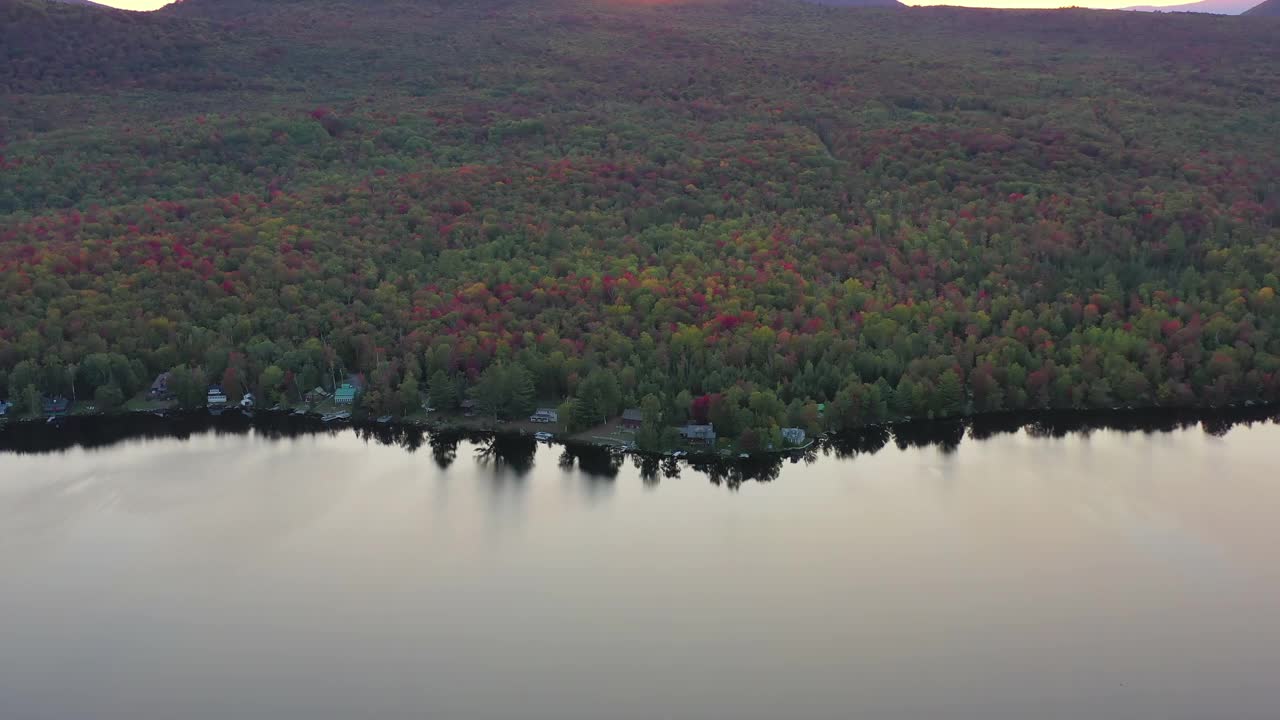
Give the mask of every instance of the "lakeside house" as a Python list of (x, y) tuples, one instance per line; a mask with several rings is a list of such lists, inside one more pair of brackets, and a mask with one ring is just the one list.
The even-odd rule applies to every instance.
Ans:
[(336, 403), (342, 405), (349, 405), (353, 404), (358, 393), (359, 389), (352, 383), (344, 383), (336, 390), (333, 397)]
[(167, 371), (160, 374), (155, 378), (148, 391), (148, 398), (152, 400), (167, 400), (173, 397), (168, 385), (171, 376), (170, 372)]
[(643, 412), (639, 409), (632, 408), (624, 410), (621, 420), (622, 427), (629, 430), (639, 430), (643, 424)]
[(475, 400), (469, 399), (461, 401), (460, 408), (463, 411), (464, 415), (469, 417), (475, 415), (478, 406)]
[(539, 408), (529, 418), (529, 422), (540, 423), (555, 423), (559, 421), (558, 411), (548, 408)]
[(783, 441), (791, 445), (801, 445), (805, 442), (806, 436), (805, 430), (801, 428), (791, 427), (786, 428), (782, 428), (780, 432)]
[(713, 425), (709, 424), (703, 425), (688, 424), (679, 429), (679, 433), (682, 439), (687, 442), (714, 445), (716, 441), (716, 434)]
[(0, 401), (0, 417), (6, 416), (12, 406), (10, 403), (4, 401)]
[(53, 397), (45, 396), (42, 399), (42, 410), (45, 415), (55, 416), (67, 414), (70, 406), (70, 401), (66, 398), (62, 396)]
[(206, 403), (208, 407), (215, 408), (219, 408), (225, 406), (228, 401), (227, 396), (221, 386), (215, 385), (209, 387), (207, 392)]
[(255, 404), (254, 394), (246, 392), (243, 396), (239, 404), (242, 410), (250, 410), (254, 408)]

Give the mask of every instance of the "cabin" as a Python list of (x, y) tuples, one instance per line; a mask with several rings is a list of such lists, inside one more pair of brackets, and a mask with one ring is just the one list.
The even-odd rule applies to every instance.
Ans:
[(337, 404), (348, 405), (353, 404), (358, 393), (359, 389), (352, 383), (344, 383), (334, 392), (334, 400)]
[(690, 443), (715, 445), (716, 435), (713, 425), (709, 424), (703, 425), (698, 425), (690, 424), (680, 428), (679, 433), (682, 439)]
[(148, 391), (148, 398), (152, 400), (167, 400), (173, 397), (168, 385), (172, 373), (166, 371), (157, 376), (151, 385)]
[(478, 406), (475, 400), (468, 399), (462, 401), (460, 404), (460, 408), (463, 412), (465, 416), (475, 416)]
[(206, 403), (209, 407), (221, 407), (227, 405), (228, 398), (221, 386), (214, 385), (209, 387), (207, 394)]
[(791, 445), (801, 445), (805, 442), (806, 436), (805, 430), (801, 428), (791, 427), (786, 428), (782, 428), (780, 432), (784, 442)]
[(622, 427), (629, 430), (639, 430), (643, 424), (643, 412), (639, 409), (632, 408), (624, 410), (621, 420)]
[(549, 408), (539, 408), (529, 418), (529, 422), (540, 423), (555, 423), (559, 420), (557, 411)]
[(44, 414), (52, 416), (64, 415), (68, 412), (70, 405), (70, 401), (66, 398), (62, 396), (50, 397), (46, 396), (42, 398), (42, 410)]

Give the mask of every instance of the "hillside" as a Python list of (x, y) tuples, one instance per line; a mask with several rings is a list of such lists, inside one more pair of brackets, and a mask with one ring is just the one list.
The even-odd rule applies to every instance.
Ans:
[(897, 0), (808, 0), (818, 4), (839, 7), (900, 8), (907, 7)]
[(1243, 14), (1250, 16), (1280, 16), (1280, 3), (1276, 0), (1267, 0), (1247, 11)]
[[(90, 87), (139, 85), (156, 87), (170, 85), (185, 74), (205, 66), (204, 51), (209, 42), (195, 26), (152, 15), (122, 11), (89, 4), (71, 3), (50, 3), (45, 0), (0, 0), (0, 46), (8, 59), (0, 69), (0, 92), (47, 92)], [(0, 131), (6, 118), (13, 111), (0, 113)]]
[(412, 410), (418, 390), (444, 409), (471, 395), (514, 417), (535, 397), (587, 425), (626, 406), (654, 406), (667, 421), (713, 418), (722, 435), (761, 445), (787, 424), (838, 429), (887, 418), (1054, 406), (1199, 405), (1280, 398), (1280, 155), (1280, 50), (1270, 29), (1240, 18), (1087, 11), (1005, 11), (938, 8), (864, 12), (787, 0), (622, 3), (611, 0), (185, 1), (153, 15), (0, 0), (5, 64), (0, 110), (0, 285), (9, 315), (0, 331), (0, 392), (21, 400), (41, 391), (128, 397), (159, 371), (181, 365), (192, 375), (283, 400), (347, 371), (368, 376), (364, 406), (375, 413)]
[(1197, 2), (1176, 5), (1158, 6), (1136, 6), (1125, 8), (1125, 10), (1151, 12), (1184, 12), (1235, 15), (1242, 14), (1254, 5), (1253, 0), (1201, 0)]

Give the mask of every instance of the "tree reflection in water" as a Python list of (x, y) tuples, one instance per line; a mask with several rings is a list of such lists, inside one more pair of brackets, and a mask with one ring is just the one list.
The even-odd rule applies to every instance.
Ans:
[(527, 475), (533, 468), (537, 444), (533, 438), (528, 436), (505, 434), (491, 435), (479, 444), (474, 454), (478, 465), (492, 468), (496, 471), (508, 471), (518, 478)]
[(676, 458), (651, 455), (632, 455), (632, 466), (637, 469), (644, 484), (650, 487), (655, 487), (664, 479), (674, 479), (680, 476), (681, 463)]
[(829, 437), (821, 446), (822, 450), (825, 454), (829, 453), (840, 459), (846, 459), (854, 457), (859, 454), (873, 454), (887, 445), (892, 436), (887, 425), (876, 425), (849, 432), (843, 433)]
[[(165, 438), (183, 440), (202, 434), (241, 435), (252, 433), (265, 439), (280, 440), (323, 434), (336, 435), (350, 430), (366, 442), (395, 446), (413, 452), (427, 443), (436, 466), (446, 470), (456, 461), (460, 442), (474, 443), (476, 464), (493, 469), (496, 475), (522, 477), (532, 470), (539, 445), (531, 436), (451, 431), (428, 431), (413, 425), (362, 423), (352, 427), (327, 425), (314, 417), (265, 412), (249, 417), (233, 411), (216, 417), (205, 413), (131, 414), (108, 417), (66, 417), (53, 424), (42, 422), (9, 422), (0, 426), (0, 453), (39, 454), (78, 448), (96, 449), (128, 441)], [(778, 477), (784, 463), (812, 463), (821, 455), (847, 459), (880, 451), (892, 441), (899, 449), (937, 447), (944, 453), (955, 452), (966, 436), (975, 442), (1021, 431), (1034, 438), (1059, 438), (1102, 430), (1128, 432), (1161, 433), (1200, 427), (1205, 434), (1217, 437), (1227, 434), (1235, 425), (1280, 422), (1280, 407), (1263, 406), (1225, 410), (1145, 410), (1141, 411), (1009, 413), (960, 420), (924, 421), (872, 426), (824, 438), (803, 451), (746, 458), (696, 458), (688, 464), (715, 484), (734, 489), (749, 481), (770, 482)], [(558, 459), (561, 469), (577, 470), (591, 481), (613, 482), (626, 458), (606, 447), (574, 443), (562, 446)], [(671, 457), (631, 456), (645, 485), (657, 485), (662, 479), (679, 477), (684, 463)]]
[(893, 426), (892, 431), (895, 444), (900, 450), (937, 446), (945, 453), (951, 453), (957, 450), (964, 437), (966, 429), (964, 422), (957, 420), (930, 422), (914, 422), (904, 423)]
[(592, 479), (611, 480), (616, 479), (626, 455), (619, 454), (608, 447), (577, 443), (568, 443), (563, 446), (559, 461), (560, 467), (565, 470), (573, 470), (575, 463), (580, 472)]
[(433, 459), (440, 469), (448, 469), (456, 459), (459, 444), (465, 437), (463, 433), (442, 431), (431, 433), (428, 441), (430, 445)]
[(356, 426), (355, 431), (357, 435), (367, 442), (374, 441), (383, 445), (395, 445), (411, 453), (420, 448), (424, 443), (426, 435), (425, 430), (419, 427), (408, 425), (375, 424), (371, 425)]

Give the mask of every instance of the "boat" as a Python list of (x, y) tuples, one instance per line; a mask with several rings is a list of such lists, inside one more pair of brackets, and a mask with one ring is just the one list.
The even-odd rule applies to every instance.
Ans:
[(339, 412), (329, 413), (322, 416), (321, 420), (326, 423), (350, 419), (351, 413), (346, 411), (341, 411)]
[(385, 415), (377, 418), (376, 422), (380, 424), (387, 424), (391, 422), (394, 416), (389, 415)]
[(554, 437), (552, 433), (546, 432), (538, 432), (534, 434), (535, 439), (539, 441), (551, 441)]

